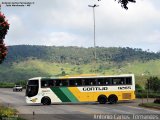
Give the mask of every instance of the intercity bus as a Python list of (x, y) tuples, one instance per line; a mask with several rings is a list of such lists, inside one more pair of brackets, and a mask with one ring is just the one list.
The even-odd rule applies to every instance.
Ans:
[(84, 76), (68, 77), (70, 76), (62, 77), (40, 77), (29, 79), (26, 88), (26, 102), (29, 103), (41, 103), (44, 105), (50, 105), (51, 103), (72, 102), (76, 103), (79, 102), (99, 102), (100, 104), (104, 104), (107, 102), (114, 104), (118, 102), (116, 101), (127, 100), (134, 100), (135, 98), (135, 78), (133, 74), (126, 74), (128, 75), (123, 75), (103, 76)]

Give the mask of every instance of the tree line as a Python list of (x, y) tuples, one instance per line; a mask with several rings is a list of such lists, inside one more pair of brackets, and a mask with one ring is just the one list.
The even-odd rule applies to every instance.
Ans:
[[(58, 63), (62, 63), (81, 64), (87, 64), (92, 62), (95, 60), (94, 57), (94, 48), (90, 47), (91, 48), (73, 47), (68, 47), (60, 46), (62, 47), (50, 46), (42, 46), (24, 45), (19, 45), (15, 46), (8, 46), (8, 50), (9, 52), (3, 64), (11, 64), (15, 62), (20, 62), (29, 59), (39, 59), (51, 62)], [(160, 52), (154, 53), (155, 52), (142, 51), (144, 50), (138, 48), (120, 47), (108, 47), (110, 48), (102, 47), (98, 47), (96, 48), (97, 54), (97, 61), (102, 62), (117, 62), (115, 63), (124, 62), (129, 62), (137, 60), (140, 61), (146, 61), (160, 59)]]

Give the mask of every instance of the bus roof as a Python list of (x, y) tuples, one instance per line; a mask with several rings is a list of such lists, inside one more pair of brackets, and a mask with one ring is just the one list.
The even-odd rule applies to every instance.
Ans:
[(81, 78), (99, 78), (112, 77), (132, 77), (135, 75), (133, 74), (122, 74), (120, 75), (102, 75), (104, 76), (99, 75), (95, 75), (91, 76), (92, 75), (88, 76), (86, 75), (82, 76), (84, 75), (81, 75), (77, 76), (79, 75), (74, 76), (70, 76), (66, 75), (68, 76), (58, 77), (37, 77), (29, 79), (30, 80), (35, 80), (39, 79), (37, 80), (42, 79), (68, 79)]

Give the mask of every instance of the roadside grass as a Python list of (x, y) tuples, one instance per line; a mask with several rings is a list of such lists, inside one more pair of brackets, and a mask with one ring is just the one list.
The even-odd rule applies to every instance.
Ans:
[(14, 109), (8, 107), (0, 106), (0, 117), (12, 117), (16, 116), (17, 111)]
[(8, 107), (7, 107), (0, 105), (0, 119), (5, 119), (18, 120), (26, 120), (22, 118), (21, 118), (17, 116), (18, 111), (12, 108)]
[(155, 93), (157, 92), (153, 93), (155, 92), (150, 93), (149, 92), (147, 96), (147, 91), (143, 91), (145, 92), (136, 92), (136, 98), (148, 98), (146, 97), (152, 98), (156, 98), (160, 96), (160, 93), (159, 92)]
[(142, 104), (143, 103), (139, 104), (139, 106), (148, 108), (152, 108), (160, 110), (160, 104), (154, 103), (144, 103)]
[(0, 82), (0, 88), (13, 88), (15, 84), (13, 83), (4, 82)]

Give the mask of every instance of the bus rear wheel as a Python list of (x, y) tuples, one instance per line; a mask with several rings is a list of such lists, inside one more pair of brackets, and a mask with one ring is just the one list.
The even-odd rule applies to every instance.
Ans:
[(112, 104), (116, 104), (118, 100), (118, 97), (115, 95), (110, 95), (108, 99), (109, 103)]
[(104, 95), (100, 95), (98, 98), (98, 102), (101, 104), (105, 104), (107, 101), (107, 97)]
[(43, 97), (41, 101), (42, 104), (45, 105), (50, 105), (51, 103), (51, 99), (48, 97)]

